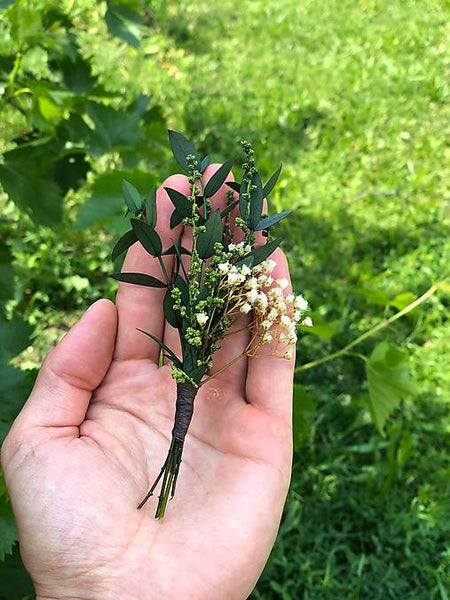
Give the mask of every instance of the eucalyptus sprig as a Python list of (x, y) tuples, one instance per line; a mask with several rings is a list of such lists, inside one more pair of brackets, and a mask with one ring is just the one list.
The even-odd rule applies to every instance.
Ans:
[[(119, 281), (149, 287), (166, 288), (163, 304), (165, 318), (178, 332), (181, 348), (181, 357), (150, 332), (138, 330), (158, 343), (163, 357), (171, 366), (171, 374), (177, 385), (175, 420), (168, 454), (159, 474), (138, 508), (144, 506), (162, 479), (156, 518), (164, 517), (168, 499), (174, 496), (186, 436), (193, 414), (195, 397), (201, 386), (243, 356), (254, 356), (263, 345), (271, 343), (272, 354), (288, 359), (292, 358), (292, 347), (296, 342), (296, 327), (298, 323), (307, 326), (311, 325), (307, 302), (303, 297), (285, 293), (288, 283), (285, 279), (274, 280), (272, 273), (276, 263), (269, 258), (282, 239), (270, 239), (270, 228), (292, 211), (269, 216), (264, 214), (264, 199), (273, 189), (281, 171), (281, 166), (263, 187), (251, 144), (244, 140), (240, 143), (245, 156), (242, 182), (227, 181), (233, 161), (226, 161), (205, 184), (203, 174), (209, 162), (207, 156), (202, 160), (192, 143), (178, 132), (169, 130), (169, 140), (175, 158), (189, 180), (189, 193), (185, 195), (171, 188), (165, 189), (174, 207), (170, 220), (171, 229), (180, 224), (191, 230), (192, 243), (188, 249), (181, 245), (181, 239), (165, 250), (155, 228), (157, 215), (156, 188), (143, 200), (136, 187), (123, 180), (123, 194), (129, 212), (131, 228), (117, 242), (112, 252), (113, 261), (137, 241), (161, 266), (161, 278), (139, 273), (115, 273), (110, 276)], [(214, 373), (213, 357), (222, 339), (231, 334), (230, 328), (236, 317), (242, 314), (248, 316), (249, 343), (241, 354)], [(228, 187), (226, 208), (213, 210), (210, 199), (226, 183)], [(176, 267), (168, 274), (162, 256), (174, 254)], [(255, 232), (262, 232), (264, 244), (257, 243)]]

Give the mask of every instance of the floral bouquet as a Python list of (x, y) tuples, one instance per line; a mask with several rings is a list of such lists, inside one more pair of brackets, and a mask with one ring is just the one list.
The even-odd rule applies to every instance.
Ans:
[[(276, 264), (270, 257), (282, 240), (271, 238), (271, 227), (289, 215), (290, 210), (271, 216), (266, 215), (265, 200), (273, 189), (281, 171), (281, 165), (263, 187), (259, 172), (255, 166), (254, 151), (248, 141), (240, 142), (245, 155), (242, 182), (227, 181), (232, 165), (231, 160), (224, 163), (205, 184), (202, 175), (209, 162), (207, 157), (201, 160), (194, 146), (180, 133), (169, 130), (169, 139), (175, 159), (188, 177), (190, 193), (186, 196), (172, 188), (165, 188), (174, 207), (170, 222), (171, 229), (180, 224), (191, 230), (190, 247), (182, 247), (181, 236), (165, 249), (156, 230), (157, 206), (155, 188), (144, 201), (136, 188), (123, 180), (123, 193), (131, 218), (131, 228), (117, 242), (112, 253), (113, 260), (138, 241), (153, 259), (160, 262), (161, 279), (142, 273), (121, 272), (110, 275), (116, 280), (127, 283), (166, 289), (163, 304), (165, 320), (179, 332), (181, 356), (149, 331), (138, 330), (156, 342), (160, 348), (160, 363), (169, 362), (173, 379), (177, 382), (175, 418), (168, 454), (157, 477), (138, 507), (142, 507), (153, 494), (162, 479), (156, 515), (160, 520), (164, 515), (168, 500), (174, 496), (181, 463), (184, 443), (193, 413), (196, 395), (202, 385), (244, 356), (255, 356), (263, 345), (270, 343), (271, 352), (281, 358), (291, 359), (297, 338), (296, 325), (311, 326), (307, 301), (300, 295), (286, 294), (287, 279), (274, 279), (271, 275)], [(249, 342), (243, 352), (215, 371), (214, 356), (224, 338), (242, 329), (233, 325), (239, 321), (249, 332)], [(230, 188), (227, 194), (227, 206), (222, 210), (212, 210), (210, 199), (224, 183)], [(170, 274), (164, 266), (163, 256), (174, 255), (175, 267)]]

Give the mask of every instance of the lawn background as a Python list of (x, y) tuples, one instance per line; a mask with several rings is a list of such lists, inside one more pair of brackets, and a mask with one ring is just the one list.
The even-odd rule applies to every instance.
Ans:
[[(449, 278), (448, 160), (448, 7), (444, 1), (368, 0), (362, 1), (227, 0), (209, 4), (195, 0), (150, 3), (151, 27), (147, 25), (138, 50), (108, 34), (102, 17), (106, 6), (85, 1), (59, 3), (72, 16), (84, 53), (115, 104), (125, 104), (141, 93), (148, 94), (156, 117), (147, 141), (155, 153), (146, 155), (144, 165), (161, 180), (176, 168), (164, 147), (166, 127), (184, 132), (214, 162), (233, 156), (239, 161), (239, 139), (251, 140), (264, 180), (283, 162), (283, 172), (271, 199), (273, 212), (294, 207), (296, 215), (279, 227), (290, 262), (296, 290), (310, 300), (317, 331), (300, 336), (298, 365), (332, 353), (439, 282)], [(356, 599), (447, 600), (450, 594), (449, 503), (449, 345), (448, 296), (442, 290), (417, 309), (359, 346), (357, 351), (369, 356), (376, 344), (384, 339), (406, 351), (417, 392), (395, 411), (382, 437), (371, 421), (364, 364), (357, 357), (347, 356), (296, 374), (299, 391), (295, 457), (291, 489), (276, 546), (252, 599)], [(52, 227), (40, 225), (10, 202), (3, 202), (0, 235), (12, 254), (16, 276), (15, 294), (6, 307), (7, 316), (18, 315), (34, 328), (32, 343), (13, 363), (33, 373), (47, 350), (93, 300), (102, 295), (113, 297), (115, 285), (105, 280), (113, 233), (120, 229), (118, 211), (102, 219), (92, 193), (93, 176), (84, 187), (66, 197), (62, 222)], [(27, 123), (6, 106), (0, 128), (0, 151), (9, 150)], [(119, 158), (114, 154), (93, 159), (97, 174), (117, 166)], [(11, 582), (0, 588), (0, 599), (13, 600), (26, 594)], [(29, 58), (36, 77), (46, 76), (41, 55)], [(6, 558), (5, 582), (17, 563), (17, 549)]]

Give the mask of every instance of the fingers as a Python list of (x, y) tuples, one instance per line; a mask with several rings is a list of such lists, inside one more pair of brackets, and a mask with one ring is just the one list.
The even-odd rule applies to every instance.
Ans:
[[(248, 358), (246, 389), (246, 398), (249, 403), (266, 411), (276, 413), (290, 420), (291, 419), (292, 403), (293, 375), (295, 362), (295, 351), (292, 358), (288, 360), (279, 356), (284, 354), (284, 347), (277, 348), (276, 343), (271, 343), (261, 347), (255, 356)], [(271, 275), (276, 279), (286, 278), (290, 282), (289, 270), (285, 256), (281, 250), (277, 249), (271, 257), (277, 264)], [(290, 283), (285, 294), (292, 293)], [(272, 355), (273, 352), (277, 352), (278, 356)]]
[(111, 363), (117, 327), (117, 311), (113, 303), (107, 300), (99, 300), (90, 307), (79, 321), (47, 356), (37, 378), (35, 385), (17, 420), (24, 426), (40, 426), (59, 427), (78, 426), (83, 422), (93, 390), (100, 385)]
[[(151, 288), (125, 283), (120, 283), (116, 301), (119, 319), (116, 347), (114, 357), (119, 360), (147, 358), (157, 362), (159, 354), (159, 345), (136, 329), (139, 328), (150, 333), (159, 339), (163, 337), (164, 323), (163, 300), (166, 292), (166, 288)], [(189, 186), (187, 177), (183, 175), (172, 175), (164, 181), (162, 185), (157, 191), (157, 219), (156, 230), (161, 238), (164, 250), (176, 241), (182, 229), (182, 224), (170, 230), (170, 217), (174, 208), (164, 187), (169, 187), (177, 190), (184, 194), (188, 194)], [(164, 281), (164, 277), (158, 260), (146, 252), (140, 243), (132, 245), (128, 252), (122, 270), (124, 272), (138, 272), (148, 274)], [(174, 256), (170, 255), (162, 258), (169, 277), (173, 270)]]

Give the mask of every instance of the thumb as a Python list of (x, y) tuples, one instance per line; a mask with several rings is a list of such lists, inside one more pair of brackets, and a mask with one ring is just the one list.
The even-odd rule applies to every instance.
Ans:
[(32, 392), (17, 419), (25, 427), (42, 426), (57, 427), (78, 426), (83, 422), (93, 390), (101, 383), (111, 363), (117, 327), (117, 313), (115, 305), (108, 300), (103, 299), (96, 302), (89, 308), (78, 323), (73, 326), (67, 334), (47, 356), (40, 371)]

